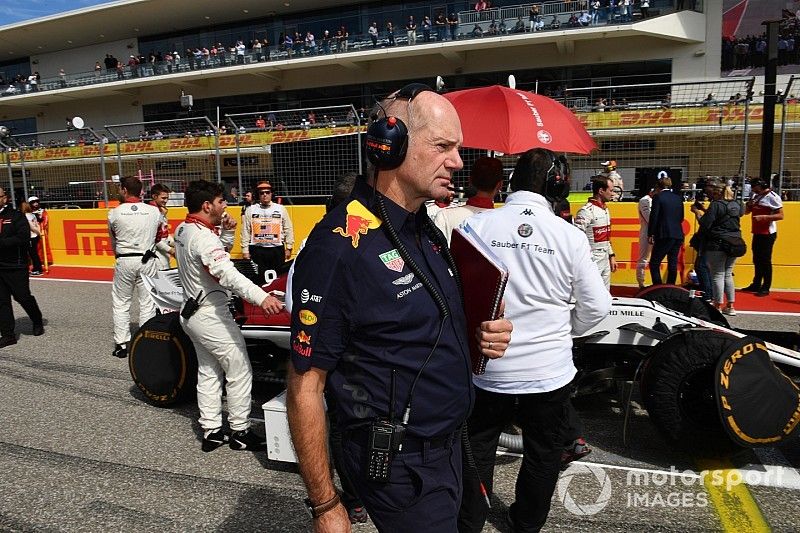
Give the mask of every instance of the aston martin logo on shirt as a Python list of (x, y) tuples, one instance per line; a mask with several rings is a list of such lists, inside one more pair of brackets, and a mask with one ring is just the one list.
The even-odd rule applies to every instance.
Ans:
[(406, 275), (396, 279), (391, 282), (395, 285), (406, 285), (410, 284), (414, 277), (414, 273), (410, 273)]

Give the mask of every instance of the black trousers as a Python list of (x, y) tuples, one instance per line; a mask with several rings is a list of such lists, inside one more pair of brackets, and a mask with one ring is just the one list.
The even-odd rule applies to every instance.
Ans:
[(29, 278), (27, 267), (13, 269), (0, 269), (0, 336), (7, 337), (14, 336), (15, 322), (11, 298), (21, 305), (35, 325), (41, 325), (43, 321), (42, 314), (34, 296), (30, 293)]
[(285, 255), (284, 246), (268, 247), (250, 245), (249, 250), (251, 259), (258, 267), (258, 274), (262, 284), (264, 281), (264, 272), (271, 269), (276, 271), (285, 263)]
[(369, 480), (366, 473), (368, 461), (366, 439), (346, 438), (343, 442), (344, 469), (348, 472), (356, 490), (378, 531), (387, 533), (406, 532), (435, 532), (450, 533), (456, 531), (456, 524), (462, 487), (462, 449), (460, 440), (455, 434), (443, 446), (429, 446), (425, 444), (419, 451), (398, 453), (392, 460), (389, 483), (380, 483)]
[[(561, 464), (561, 455), (568, 437), (571, 384), (549, 392), (515, 395), (490, 392), (476, 387), (476, 397), (473, 411), (468, 421), (468, 430), (473, 454), (480, 477), (488, 493), (492, 494), (496, 447), (503, 428), (512, 421), (516, 412), (516, 420), (522, 429), (524, 450), (522, 463), (515, 486), (515, 500), (509, 510), (519, 532), (536, 532), (542, 528), (548, 516), (552, 497), (559, 475)], [(488, 509), (479, 488), (478, 481), (465, 462), (464, 479), (464, 489), (458, 521), (459, 533), (481, 532), (488, 514)], [(519, 407), (514, 409), (518, 399)]]
[(661, 238), (655, 239), (651, 253), (651, 258), (649, 264), (652, 282), (655, 285), (663, 284), (660, 271), (660, 265), (666, 255), (667, 261), (667, 284), (675, 284), (677, 277), (677, 269), (678, 257), (683, 239)]
[(752, 252), (754, 268), (754, 276), (752, 286), (761, 290), (770, 290), (772, 279), (772, 265), (771, 258), (774, 245), (777, 238), (777, 233), (766, 235), (754, 234), (752, 241)]

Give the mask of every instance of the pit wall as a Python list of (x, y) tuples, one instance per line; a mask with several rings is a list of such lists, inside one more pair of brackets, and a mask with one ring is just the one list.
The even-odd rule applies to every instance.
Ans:
[[(50, 224), (48, 246), (52, 252), (54, 264), (72, 266), (99, 267), (113, 267), (114, 260), (107, 229), (107, 209), (82, 209), (78, 210), (49, 210)], [(635, 285), (635, 266), (639, 251), (639, 223), (636, 203), (610, 203), (612, 218), (611, 237), (619, 268), (612, 276), (612, 283), (616, 285)], [(800, 235), (800, 202), (786, 202), (784, 206), (785, 220), (778, 222), (778, 236), (773, 255), (773, 289), (800, 289), (800, 259), (794, 239)], [(295, 252), (299, 251), (299, 245), (307, 236), (314, 225), (324, 214), (324, 206), (286, 206), (295, 228)], [(684, 260), (686, 276), (691, 269), (696, 254), (688, 245), (688, 238), (696, 229), (695, 217), (689, 210), (691, 204), (685, 203), (684, 231), (687, 235)], [(749, 249), (747, 254), (738, 260), (735, 267), (736, 286), (744, 286), (750, 282), (753, 274), (752, 257)], [(169, 211), (169, 221), (173, 231), (186, 217), (186, 208), (172, 207)], [(741, 218), (742, 234), (750, 246), (750, 215)], [(241, 257), (238, 226), (232, 257), (237, 258)], [(582, 204), (573, 202), (571, 209), (574, 215)], [(240, 207), (228, 207), (230, 214), (238, 214)]]

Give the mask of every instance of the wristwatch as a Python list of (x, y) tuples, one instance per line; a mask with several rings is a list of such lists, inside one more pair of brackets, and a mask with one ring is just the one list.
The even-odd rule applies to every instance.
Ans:
[(331, 499), (316, 506), (309, 498), (305, 498), (304, 501), (306, 509), (310, 516), (314, 519), (318, 518), (338, 505), (340, 501), (340, 496), (337, 490)]

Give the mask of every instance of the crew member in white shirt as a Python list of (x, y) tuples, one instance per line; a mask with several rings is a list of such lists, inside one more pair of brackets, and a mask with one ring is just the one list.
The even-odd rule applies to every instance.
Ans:
[(276, 270), (291, 258), (294, 241), (294, 236), (292, 223), (285, 207), (273, 201), (273, 190), (269, 181), (258, 182), (256, 189), (258, 196), (257, 203), (247, 207), (243, 215), (243, 225), (241, 231), (242, 256), (246, 259), (252, 259), (257, 265), (260, 278), (264, 279), (265, 272), (269, 270)]
[(143, 203), (141, 199), (142, 183), (136, 176), (125, 176), (120, 181), (120, 188), (125, 201), (108, 212), (108, 226), (111, 243), (116, 259), (112, 289), (112, 309), (115, 347), (112, 355), (121, 358), (127, 357), (130, 338), (130, 310), (134, 292), (138, 294), (139, 308), (139, 326), (156, 315), (156, 307), (141, 279), (141, 275), (154, 275), (157, 269), (157, 263), (154, 259), (154, 248), (159, 239), (161, 228), (161, 214), (157, 207)]
[[(513, 531), (538, 531), (545, 523), (561, 465), (570, 399), (570, 384), (577, 372), (572, 360), (572, 336), (585, 333), (606, 316), (611, 307), (611, 298), (591, 258), (589, 245), (581, 231), (553, 213), (550, 198), (563, 197), (568, 190), (567, 171), (549, 150), (533, 149), (522, 155), (516, 164), (511, 182), (512, 193), (501, 208), (485, 211), (470, 218), (468, 222), (475, 232), (509, 268), (509, 281), (504, 295), (505, 317), (513, 323), (531, 325), (513, 337), (503, 358), (489, 361), (483, 375), (472, 377), (477, 392), (474, 408), (468, 422), (470, 441), (481, 480), (491, 494), (496, 447), (502, 430), (515, 417), (523, 432), (524, 455), (516, 487), (516, 501), (508, 508)], [(459, 533), (482, 530), (488, 511), (474, 476), (466, 475), (459, 521)]]
[(453, 229), (459, 226), (466, 219), (477, 213), (494, 208), (494, 199), (502, 186), (503, 180), (503, 165), (499, 159), (484, 156), (479, 158), (472, 166), (470, 178), (470, 182), (478, 192), (466, 201), (466, 205), (448, 207), (438, 211), (433, 220), (435, 224), (444, 234), (449, 245)]
[(650, 213), (652, 206), (652, 199), (654, 195), (654, 189), (651, 188), (638, 202), (638, 211), (640, 228), (639, 237), (639, 256), (636, 269), (636, 278), (638, 283), (639, 289), (645, 289), (645, 278), (649, 263), (651, 248), (648, 237), (648, 228)]

